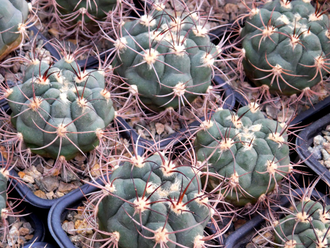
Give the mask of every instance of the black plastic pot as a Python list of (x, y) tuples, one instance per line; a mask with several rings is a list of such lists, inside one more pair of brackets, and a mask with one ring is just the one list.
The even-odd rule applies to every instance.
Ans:
[[(156, 146), (160, 149), (163, 149), (170, 144), (175, 146), (186, 139), (186, 136), (182, 135), (189, 133), (189, 130), (198, 127), (205, 118), (203, 117), (189, 124), (188, 128), (182, 128), (178, 131), (161, 140), (157, 142), (140, 137), (134, 128), (129, 125), (123, 118), (117, 117), (119, 125), (120, 125), (121, 129), (126, 130), (127, 134), (128, 135), (133, 138), (135, 144), (138, 141), (141, 146), (145, 147)], [(236, 101), (233, 89), (219, 76), (214, 76), (213, 82), (217, 85), (221, 85), (224, 92), (223, 99), (224, 99), (223, 108), (232, 110), (235, 106)]]
[[(260, 214), (249, 221), (230, 235), (228, 237), (225, 242), (225, 244), (224, 248), (236, 248), (245, 247), (245, 243), (246, 244), (251, 241), (251, 238), (265, 221), (263, 217)], [(330, 203), (330, 199), (324, 195), (314, 190), (313, 189), (311, 196), (312, 199), (316, 200), (322, 198), (324, 199), (326, 204), (329, 205)], [(295, 189), (292, 194), (294, 196), (302, 196), (306, 191), (305, 189), (301, 188), (299, 189)], [(288, 207), (290, 203), (289, 199), (286, 197), (282, 197), (281, 200), (280, 205), (286, 207)], [(280, 207), (274, 207), (273, 212), (280, 211)], [(266, 216), (265, 213), (262, 215)]]
[[(80, 188), (61, 198), (62, 199), (53, 205), (49, 212), (48, 219), (48, 227), (50, 232), (54, 239), (58, 244), (59, 248), (75, 248), (69, 237), (66, 232), (62, 228), (62, 222), (65, 218), (67, 210), (70, 209), (74, 209), (81, 205), (82, 201), (86, 199), (85, 195), (97, 190), (99, 189), (94, 186), (89, 185), (85, 185)], [(215, 229), (212, 223), (209, 223), (205, 229), (206, 232), (210, 234), (215, 234)], [(221, 239), (217, 238), (216, 242), (220, 245), (220, 240)]]
[[(302, 130), (296, 139), (296, 151), (303, 162), (326, 182), (329, 184), (330, 182), (330, 174), (329, 170), (318, 161), (312, 154), (308, 149), (309, 147), (313, 145), (313, 138), (319, 134), (321, 134), (321, 131), (325, 129), (327, 125), (330, 125), (330, 114), (328, 114), (323, 117)], [(330, 98), (329, 101), (330, 104)], [(326, 112), (329, 113), (329, 111)]]

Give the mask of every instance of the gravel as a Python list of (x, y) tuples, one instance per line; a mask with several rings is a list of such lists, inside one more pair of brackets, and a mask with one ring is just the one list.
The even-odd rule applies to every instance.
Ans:
[(308, 149), (316, 159), (330, 171), (330, 125), (328, 125), (325, 130), (322, 130), (321, 134), (314, 137), (313, 140), (313, 146), (309, 147)]

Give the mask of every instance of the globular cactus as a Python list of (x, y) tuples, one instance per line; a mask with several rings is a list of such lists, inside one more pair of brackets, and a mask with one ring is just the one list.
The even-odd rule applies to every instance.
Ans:
[(292, 206), (288, 212), (290, 213), (275, 223), (275, 243), (280, 247), (298, 248), (313, 247), (324, 248), (330, 246), (330, 236), (329, 232), (330, 222), (330, 216), (329, 214), (330, 206), (318, 201), (314, 201), (307, 197), (303, 197), (295, 206)]
[(23, 36), (21, 32), (24, 31), (24, 24), (28, 17), (29, 11), (29, 4), (24, 0), (1, 0), (0, 2), (1, 6), (0, 11), (0, 60), (4, 58), (6, 55), (15, 49), (21, 44)]
[(330, 72), (329, 67), (330, 45), (330, 27), (328, 16), (321, 11), (319, 6), (316, 9), (311, 5), (310, 0), (274, 0), (266, 3), (260, 8), (253, 8), (245, 21), (245, 26), (240, 30), (240, 35), (243, 40), (242, 45), (243, 64), (246, 76), (256, 85), (268, 89), (270, 93), (289, 95), (308, 92), (311, 87), (321, 82), (323, 77)]
[[(117, 3), (117, 0), (99, 0), (97, 1), (83, 0), (66, 1), (62, 0), (56, 0), (56, 4), (58, 5), (58, 9), (63, 15), (72, 13), (77, 10), (81, 11), (81, 13), (87, 12), (91, 16), (96, 19), (101, 20), (105, 17), (107, 12), (112, 11), (115, 7)], [(83, 20), (87, 22), (90, 21), (87, 14), (87, 19)], [(81, 20), (81, 16), (74, 20), (77, 20), (75, 21)]]
[(201, 183), (197, 170), (190, 165), (179, 165), (167, 158), (164, 153), (160, 152), (147, 158), (137, 156), (117, 167), (113, 172), (108, 181), (102, 189), (102, 197), (95, 197), (99, 202), (97, 211), (98, 225), (101, 233), (109, 235), (114, 247), (128, 248), (149, 247), (203, 247), (205, 239), (203, 235), (204, 229), (211, 217), (212, 210), (208, 202), (207, 196), (201, 192)]
[[(53, 21), (57, 24), (56, 29), (59, 35), (63, 35), (64, 37), (75, 36), (77, 40), (83, 38), (83, 37), (99, 41), (100, 37), (96, 34), (102, 29), (109, 30), (114, 24), (112, 22), (116, 23), (119, 18), (126, 15), (134, 7), (133, 3), (131, 6), (130, 0), (123, 0), (119, 1), (115, 0), (75, 0), (71, 1), (59, 0), (36, 0), (35, 6), (39, 6), (42, 11), (38, 11), (39, 15), (49, 15), (49, 11), (53, 12), (52, 18), (48, 21), (52, 23)], [(127, 5), (131, 8), (128, 10)]]
[(289, 147), (288, 148), (286, 129), (281, 127), (279, 123), (273, 120), (266, 118), (255, 103), (252, 103), (247, 106), (242, 107), (235, 113), (225, 109), (220, 109), (214, 113), (211, 119), (205, 121), (201, 124), (201, 128), (196, 135), (195, 145), (198, 161), (207, 166), (205, 173), (208, 179), (209, 190), (213, 192), (218, 191), (224, 196), (226, 201), (237, 206), (243, 206), (263, 201), (266, 195), (274, 189), (277, 184), (290, 170)]
[(138, 95), (144, 107), (157, 111), (161, 111), (167, 108), (171, 107), (175, 109), (187, 105), (198, 96), (206, 92), (210, 86), (213, 73), (213, 65), (218, 53), (215, 45), (210, 42), (207, 29), (202, 21), (195, 12), (183, 11), (182, 13), (165, 10), (163, 4), (154, 4), (153, 9), (147, 12), (139, 18), (133, 21), (126, 21), (120, 28), (119, 35), (114, 43), (116, 51), (116, 56), (113, 64), (116, 72), (130, 85), (130, 91)]
[(7, 90), (5, 94), (12, 112), (12, 122), (17, 130), (19, 136), (23, 137), (25, 145), (30, 148), (32, 152), (47, 157), (57, 158), (64, 156), (67, 160), (74, 157), (78, 154), (93, 150), (99, 143), (99, 137), (102, 137), (102, 131), (111, 122), (114, 117), (114, 110), (110, 96), (110, 92), (105, 88), (104, 75), (103, 71), (97, 70), (87, 70), (81, 71), (76, 62), (67, 58), (63, 58), (51, 66), (44, 62), (36, 60), (27, 68), (23, 83)]

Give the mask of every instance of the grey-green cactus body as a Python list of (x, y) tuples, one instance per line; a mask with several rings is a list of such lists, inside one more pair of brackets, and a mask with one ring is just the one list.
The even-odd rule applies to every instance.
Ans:
[(325, 65), (329, 59), (330, 49), (330, 37), (328, 16), (326, 14), (318, 15), (309, 1), (298, 0), (290, 1), (275, 0), (265, 4), (262, 8), (255, 10), (251, 16), (246, 19), (245, 25), (240, 34), (243, 39), (244, 57), (243, 64), (247, 77), (258, 86), (267, 85), (271, 93), (276, 93), (288, 95), (299, 93), (305, 89), (308, 89), (322, 81), (322, 78), (327, 74)]
[[(95, 0), (91, 1), (81, 0), (68, 1), (62, 0), (55, 0), (58, 5), (58, 9), (63, 15), (72, 13), (75, 11), (84, 9), (86, 11), (98, 20), (101, 20), (106, 17), (107, 13), (115, 8), (117, 3), (117, 0)], [(92, 20), (85, 14), (84, 17), (84, 21), (88, 23)], [(80, 14), (80, 16), (74, 21), (78, 21), (82, 19)]]
[[(7, 178), (2, 171), (1, 173), (0, 171), (0, 215), (5, 208), (6, 210), (7, 194), (7, 182), (8, 182)], [(0, 217), (4, 217), (2, 216), (0, 216)]]
[(66, 62), (63, 58), (50, 67), (44, 62), (37, 62), (27, 68), (23, 83), (8, 90), (8, 98), (9, 105), (12, 111), (12, 121), (18, 132), (23, 135), (24, 143), (35, 153), (48, 157), (57, 158), (62, 155), (67, 159), (71, 159), (81, 152), (85, 152), (93, 150), (98, 144), (97, 132), (107, 127), (114, 117), (114, 111), (110, 97), (110, 93), (105, 88), (103, 71), (89, 70), (80, 73), (75, 62)]
[(28, 16), (29, 10), (28, 3), (24, 0), (1, 0), (0, 2), (1, 6), (0, 11), (0, 60), (6, 56), (10, 52), (19, 46), (22, 40), (22, 34), (18, 32), (21, 24), (24, 24)]
[[(279, 220), (279, 224), (276, 225), (275, 230), (275, 241), (279, 247), (283, 247), (302, 248), (307, 248), (328, 247), (330, 244), (329, 226), (330, 228), (329, 214), (330, 206), (325, 206), (320, 202), (316, 202), (307, 198), (305, 202), (299, 202), (297, 206), (292, 209), (292, 214), (288, 215), (283, 218)], [(290, 246), (284, 246), (289, 244), (293, 244)]]
[[(211, 83), (213, 62), (217, 54), (217, 50), (210, 40), (206, 29), (201, 25), (197, 25), (198, 21), (196, 17), (191, 13), (183, 13), (177, 17), (162, 10), (155, 10), (152, 12), (142, 16), (138, 19), (133, 21), (127, 22), (121, 28), (122, 34), (116, 42), (117, 54), (114, 61), (114, 67), (118, 67), (115, 71), (126, 80), (129, 85), (136, 87), (140, 98), (145, 105), (150, 108), (159, 111), (169, 107), (178, 108), (185, 101), (191, 102), (199, 95), (206, 92)], [(184, 96), (187, 100), (181, 102)]]
[(208, 172), (220, 175), (222, 179), (217, 179), (210, 174), (208, 184), (211, 190), (219, 186), (227, 201), (238, 206), (243, 206), (249, 203), (254, 203), (258, 201), (259, 197), (266, 194), (274, 189), (276, 182), (282, 179), (285, 174), (289, 171), (289, 150), (285, 131), (281, 136), (282, 128), (276, 121), (265, 118), (263, 114), (258, 110), (249, 105), (241, 108), (235, 113), (228, 110), (220, 109), (213, 116), (210, 121), (205, 122), (201, 124), (202, 129), (197, 133), (195, 144), (198, 160), (202, 162), (207, 162), (208, 166)]
[[(164, 157), (157, 154), (146, 159), (145, 162), (134, 165), (128, 162), (125, 163), (114, 171), (110, 179), (112, 186), (108, 188), (111, 193), (102, 200), (98, 209), (99, 228), (103, 231), (114, 234), (116, 233), (119, 238), (119, 247), (123, 248), (154, 247), (163, 247), (166, 243), (166, 247), (192, 247), (199, 242), (202, 242), (203, 231), (211, 216), (207, 198), (205, 199), (200, 192), (200, 180), (198, 176), (191, 166), (180, 166), (176, 167)], [(182, 205), (176, 205), (182, 195)], [(161, 229), (167, 234), (162, 235)], [(133, 222), (132, 218), (137, 221)], [(142, 236), (151, 237), (146, 238)]]

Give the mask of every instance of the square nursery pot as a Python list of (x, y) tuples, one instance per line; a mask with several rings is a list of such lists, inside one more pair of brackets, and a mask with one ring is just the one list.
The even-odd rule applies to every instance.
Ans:
[[(73, 191), (67, 195), (63, 197), (52, 206), (49, 212), (48, 217), (48, 227), (51, 234), (53, 238), (57, 243), (59, 248), (75, 248), (74, 244), (71, 241), (69, 237), (62, 227), (62, 222), (65, 218), (66, 214), (69, 209), (76, 209), (77, 207), (82, 205), (82, 201), (86, 199), (85, 195), (86, 195), (100, 189), (96, 187), (86, 184), (80, 188)], [(210, 221), (204, 230), (210, 234), (214, 234), (215, 230), (214, 226)], [(217, 243), (216, 245), (222, 244), (220, 238), (215, 239), (217, 240), (212, 240), (212, 242)]]
[[(238, 248), (247, 247), (246, 245), (250, 242), (253, 235), (257, 233), (260, 228), (265, 222), (264, 217), (263, 219), (262, 215), (267, 216), (263, 213), (255, 217), (248, 221), (242, 226), (235, 231), (226, 238), (224, 248)], [(321, 193), (317, 192), (318, 191), (313, 190), (311, 194), (311, 200), (317, 200), (323, 198), (326, 204), (330, 206), (330, 199)], [(293, 197), (297, 196), (301, 196), (306, 193), (306, 189), (302, 188), (298, 188), (292, 193)], [(280, 206), (285, 207), (290, 207), (290, 202), (287, 197), (282, 197), (280, 201)], [(272, 207), (273, 212), (281, 211), (281, 209), (278, 205), (277, 207)]]
[[(330, 182), (330, 171), (318, 161), (316, 157), (307, 149), (312, 146), (314, 137), (321, 134), (322, 130), (325, 130), (326, 126), (330, 125), (330, 114), (328, 114), (306, 127), (301, 131), (296, 139), (296, 150), (301, 160), (305, 164), (325, 181), (329, 186)], [(328, 100), (330, 104), (330, 97), (327, 97)], [(327, 113), (330, 111), (323, 111)]]

